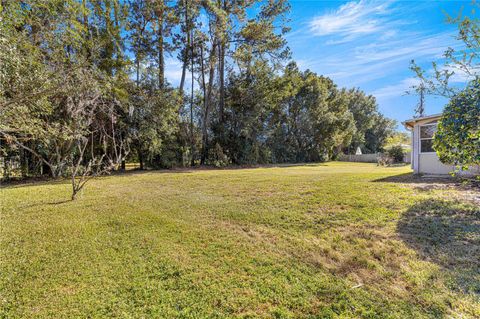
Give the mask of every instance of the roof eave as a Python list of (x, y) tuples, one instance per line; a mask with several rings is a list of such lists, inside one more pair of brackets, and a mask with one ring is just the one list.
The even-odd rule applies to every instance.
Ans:
[(442, 116), (441, 112), (440, 114), (437, 114), (426, 116), (410, 119), (406, 121), (402, 122), (406, 129), (413, 128), (415, 124), (416, 123), (420, 121), (433, 119), (442, 117)]

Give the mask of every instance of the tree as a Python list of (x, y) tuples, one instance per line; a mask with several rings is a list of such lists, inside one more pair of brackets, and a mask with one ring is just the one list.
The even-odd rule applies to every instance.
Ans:
[(130, 113), (127, 124), (131, 147), (132, 151), (136, 151), (132, 155), (132, 159), (137, 160), (140, 164), (140, 169), (144, 169), (145, 167), (156, 168), (164, 166), (163, 163), (171, 162), (172, 158), (165, 162), (161, 156), (164, 152), (168, 144), (174, 137), (178, 130), (179, 125), (178, 110), (181, 100), (177, 91), (167, 86), (162, 89), (156, 88), (156, 77), (157, 69), (149, 71), (154, 74), (142, 76), (145, 78), (155, 78), (155, 80), (149, 81), (143, 81), (138, 85), (131, 85), (129, 91), (130, 97)]
[(375, 118), (373, 120), (375, 124), (369, 129), (365, 132), (365, 148), (368, 152), (373, 153), (385, 151), (385, 147), (389, 137), (393, 136), (396, 130), (396, 121), (385, 117), (381, 114), (376, 113), (373, 117)]
[[(47, 3), (29, 0), (28, 4), (12, 2), (2, 7), (6, 23), (1, 26), (6, 31), (2, 35), (0, 59), (4, 61), (7, 68), (3, 69), (1, 78), (0, 135), (5, 141), (28, 152), (49, 169), (51, 177), (70, 176), (72, 183), (72, 200), (89, 179), (117, 168), (118, 162), (128, 154), (128, 141), (121, 131), (122, 101), (121, 91), (123, 62), (121, 50), (111, 43), (119, 43), (119, 7), (117, 2), (105, 2), (102, 7), (97, 1), (94, 6), (87, 6), (87, 1), (54, 1)], [(106, 34), (111, 35), (106, 41), (100, 40), (98, 46), (92, 45), (95, 41), (89, 35), (89, 19), (85, 17), (90, 7), (102, 14)]]
[(466, 89), (454, 96), (444, 109), (443, 115), (438, 125), (438, 129), (435, 134), (434, 143), (434, 147), (440, 159), (443, 163), (454, 164), (458, 169), (465, 170), (474, 165), (480, 165), (480, 80), (476, 80), (471, 82)]
[(349, 90), (343, 90), (343, 94), (347, 95), (348, 101), (348, 110), (352, 113), (355, 123), (355, 131), (352, 137), (351, 143), (347, 146), (345, 151), (352, 154), (359, 146), (366, 152), (366, 145), (365, 147), (366, 138), (365, 136), (367, 131), (371, 129), (375, 123), (375, 115), (378, 114), (378, 106), (375, 97), (366, 94), (358, 89), (351, 89)]
[(272, 157), (277, 161), (323, 161), (333, 158), (341, 146), (349, 143), (355, 130), (353, 116), (348, 107), (348, 98), (344, 91), (338, 89), (331, 79), (317, 75), (309, 70), (303, 72), (299, 71), (295, 63), (291, 63), (287, 67), (283, 76), (278, 81), (273, 90), (275, 96), (272, 100), (273, 113), (269, 118), (269, 126), (273, 130), (267, 142), (272, 148)]
[(425, 90), (426, 92), (425, 84), (422, 82), (421, 82), (416, 89), (415, 89), (419, 97), (419, 101), (415, 110), (415, 116), (417, 117), (421, 117), (425, 116)]
[(401, 146), (410, 145), (411, 143), (411, 138), (410, 134), (403, 132), (394, 132), (391, 136), (387, 138), (384, 148), (389, 148), (393, 146)]

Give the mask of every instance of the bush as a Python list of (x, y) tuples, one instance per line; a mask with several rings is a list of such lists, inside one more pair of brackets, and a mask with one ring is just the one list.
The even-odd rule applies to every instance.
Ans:
[(216, 167), (223, 167), (227, 166), (230, 162), (228, 157), (224, 152), (223, 148), (221, 147), (219, 143), (215, 143), (214, 147), (209, 150), (209, 157), (211, 160), (211, 164), (212, 164)]
[(377, 162), (378, 165), (381, 166), (389, 166), (393, 164), (393, 159), (389, 156), (385, 154), (382, 154), (382, 155), (378, 157)]
[(386, 153), (388, 157), (390, 157), (394, 163), (398, 163), (403, 162), (405, 155), (405, 153), (403, 149), (400, 145), (396, 145), (389, 148)]
[(441, 162), (447, 164), (452, 164), (456, 165), (457, 169), (465, 170), (472, 166), (480, 165), (480, 79), (471, 82), (465, 90), (454, 96), (445, 108), (434, 139), (434, 148), (438, 155)]

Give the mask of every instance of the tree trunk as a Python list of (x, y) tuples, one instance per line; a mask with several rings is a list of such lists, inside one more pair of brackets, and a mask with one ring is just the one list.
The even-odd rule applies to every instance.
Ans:
[[(182, 95), (183, 95), (184, 86), (186, 73), (187, 61), (187, 57), (186, 59), (187, 54), (184, 53), (183, 56), (184, 62), (183, 60), (182, 72), (180, 84), (179, 88), (181, 96)], [(186, 41), (189, 42), (189, 40)], [(189, 45), (188, 43), (187, 46)], [(188, 37), (189, 39), (189, 36)]]
[(143, 155), (142, 151), (139, 149), (137, 149), (137, 153), (139, 161), (140, 166), (140, 170), (144, 170), (144, 166)]
[(139, 87), (140, 77), (140, 59), (138, 55), (136, 58), (136, 84), (137, 88)]
[[(86, 37), (89, 41), (90, 39), (89, 27), (88, 23), (87, 6), (86, 0), (82, 0), (83, 19), (83, 23), (86, 33)], [(87, 59), (90, 59), (91, 55), (89, 44), (89, 42), (86, 42), (85, 46), (86, 56), (87, 54)]]
[(79, 190), (76, 184), (75, 177), (76, 177), (75, 174), (72, 174), (71, 178), (72, 188), (72, 194), (71, 199), (73, 202), (76, 198), (77, 194)]
[(113, 59), (114, 51), (114, 45), (113, 40), (110, 35), (113, 34), (113, 27), (111, 19), (111, 2), (107, 1), (106, 0), (104, 9), (105, 11), (104, 15), (105, 19), (105, 26), (107, 30), (107, 35), (108, 33), (109, 37), (106, 42), (105, 47), (105, 58), (106, 62), (104, 66), (105, 69), (111, 77), (114, 75), (112, 63)]
[[(208, 156), (208, 134), (209, 116), (211, 101), (211, 95), (213, 86), (213, 82), (215, 73), (215, 64), (217, 45), (217, 39), (214, 39), (211, 50), (209, 60), (209, 75), (208, 86), (205, 91), (205, 80), (203, 80), (204, 84), (204, 114), (202, 130), (202, 142), (201, 163), (204, 165)], [(203, 64), (202, 67), (202, 72), (204, 72), (203, 69)]]
[(185, 81), (187, 64), (188, 64), (188, 51), (190, 47), (190, 35), (188, 23), (188, 0), (185, 0), (185, 30), (186, 28), (185, 34), (187, 42), (186, 46), (184, 49), (182, 59), (183, 57), (183, 62), (182, 73), (179, 90), (181, 95), (183, 94), (184, 85)]
[(191, 40), (191, 90), (190, 111), (190, 119), (191, 141), (191, 166), (195, 166), (195, 146), (194, 131), (193, 114), (194, 92), (194, 46), (193, 31), (192, 29)]
[(201, 155), (201, 159), (200, 164), (203, 165), (205, 164), (206, 155), (205, 153), (206, 145), (206, 141), (205, 139), (206, 135), (206, 131), (205, 131), (207, 124), (206, 125), (207, 106), (208, 102), (207, 101), (206, 87), (205, 76), (204, 57), (203, 42), (200, 46), (200, 52), (201, 74), (202, 81), (203, 99), (203, 103), (204, 115), (202, 125), (202, 136)]
[(29, 174), (28, 153), (23, 149), (21, 149), (20, 152), (20, 162), (22, 178), (27, 178)]
[(224, 78), (225, 74), (225, 44), (223, 39), (219, 48), (219, 79), (220, 83), (219, 102), (219, 117), (220, 123), (223, 123), (224, 119), (225, 96), (225, 82)]
[[(219, 96), (219, 118), (221, 124), (224, 120), (225, 98), (225, 55), (227, 39), (227, 30), (223, 30), (224, 33), (220, 40), (219, 51), (219, 91), (220, 89)], [(228, 14), (227, 9), (227, 0), (221, 0), (220, 3), (224, 2), (223, 3), (223, 8), (224, 12)]]
[(158, 39), (157, 37), (158, 53), (158, 76), (159, 88), (162, 89), (164, 88), (164, 71), (165, 67), (164, 60), (164, 46), (163, 27), (164, 5), (163, 0), (162, 0), (160, 6), (159, 10), (157, 10), (158, 28), (157, 33)]

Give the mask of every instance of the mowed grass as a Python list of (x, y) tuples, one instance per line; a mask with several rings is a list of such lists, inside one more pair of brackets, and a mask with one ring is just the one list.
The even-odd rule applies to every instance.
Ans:
[(106, 177), (92, 181), (77, 201), (68, 201), (70, 186), (67, 182), (34, 183), (0, 188), (0, 318), (378, 318), (480, 318), (480, 212), (475, 191), (463, 190), (448, 183), (420, 180), (410, 177), (408, 167), (384, 168), (371, 164), (335, 163), (244, 169), (141, 172)]

